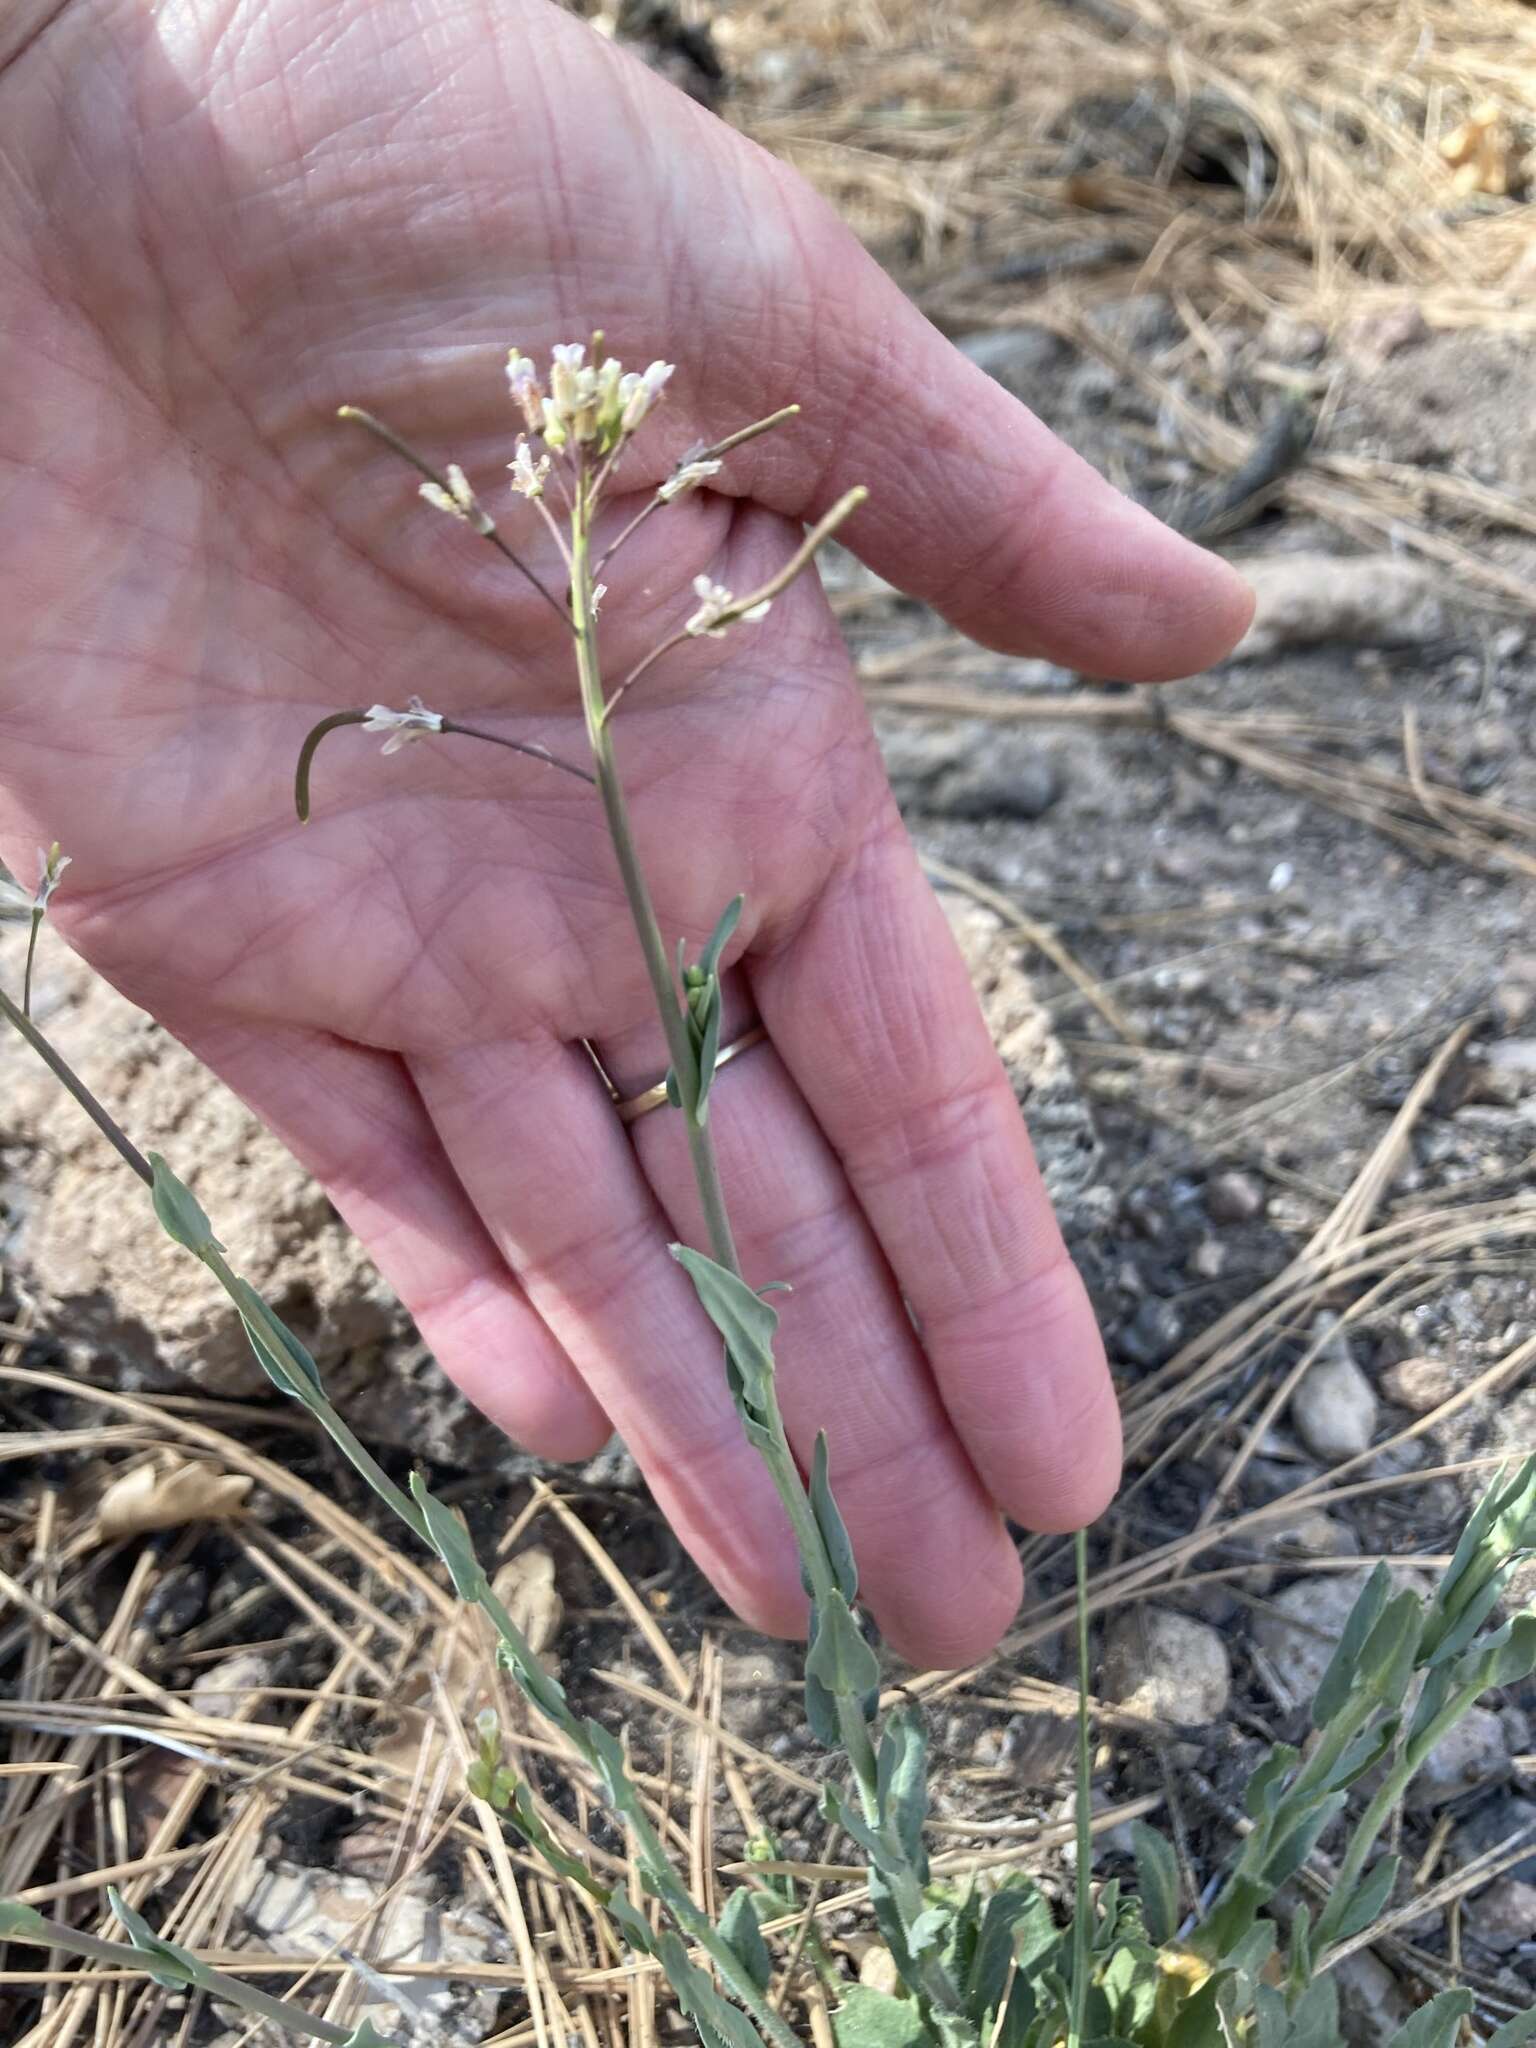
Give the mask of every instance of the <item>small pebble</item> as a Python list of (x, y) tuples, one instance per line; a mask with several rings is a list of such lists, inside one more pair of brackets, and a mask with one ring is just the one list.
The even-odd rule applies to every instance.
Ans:
[(1319, 1317), (1313, 1331), (1331, 1330), (1329, 1340), (1292, 1395), (1289, 1414), (1297, 1435), (1304, 1447), (1329, 1464), (1338, 1464), (1369, 1449), (1375, 1429), (1378, 1405), (1375, 1392), (1350, 1351), (1347, 1337), (1336, 1317)]
[(1254, 1175), (1233, 1170), (1216, 1175), (1205, 1184), (1205, 1206), (1213, 1222), (1220, 1224), (1234, 1224), (1251, 1220), (1263, 1214), (1266, 1204), (1266, 1195), (1263, 1183)]
[(1387, 1369), (1381, 1379), (1382, 1391), (1388, 1400), (1418, 1415), (1432, 1412), (1443, 1404), (1455, 1390), (1451, 1369), (1445, 1361), (1429, 1357), (1414, 1357), (1400, 1361)]
[(1231, 1685), (1230, 1660), (1224, 1638), (1209, 1624), (1173, 1610), (1145, 1606), (1118, 1614), (1112, 1622), (1104, 1653), (1101, 1681), (1106, 1696), (1123, 1706), (1175, 1727), (1201, 1727), (1219, 1720), (1227, 1707)]
[(1503, 1729), (1496, 1712), (1476, 1706), (1436, 1745), (1406, 1789), (1403, 1806), (1409, 1811), (1430, 1811), (1483, 1786), (1499, 1781), (1508, 1775), (1510, 1765)]
[(1463, 1928), (1470, 1936), (1496, 1955), (1504, 1955), (1528, 1943), (1536, 1942), (1536, 1886), (1511, 1876), (1504, 1876), (1497, 1880), (1464, 1912)]

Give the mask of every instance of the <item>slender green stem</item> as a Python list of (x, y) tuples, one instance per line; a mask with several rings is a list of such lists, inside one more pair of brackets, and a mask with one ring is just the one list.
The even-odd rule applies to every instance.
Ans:
[[(614, 705), (604, 699), (592, 597), (593, 573), (590, 562), (592, 490), (587, 478), (579, 475), (571, 525), (571, 601), (581, 698), (598, 787), (622, 881), (662, 1023), (674, 1072), (686, 1076), (695, 1064), (682, 1003), (635, 842), (627, 804), (617, 770), (608, 718)], [(760, 1454), (789, 1518), (817, 1600), (826, 1601), (835, 1593), (825, 1547), (771, 1387)], [(888, 1878), (898, 1915), (910, 1927), (924, 1907), (921, 1884), (896, 1849), (893, 1831), (882, 1824), (879, 1809), (877, 1756), (873, 1736), (856, 1701), (837, 1699), (839, 1731), (851, 1765), (865, 1817), (892, 1845), (895, 1876)], [(714, 1260), (740, 1278), (741, 1268), (707, 1117), (686, 1116), (691, 1158)], [(942, 1965), (931, 1955), (924, 1959), (923, 1976), (931, 1997), (946, 2009), (954, 2009), (958, 1996)], [(817, 542), (860, 501), (863, 492), (849, 494), (815, 531)], [(776, 593), (793, 572), (782, 572), (763, 587)], [(808, 560), (814, 542), (796, 552), (795, 571)]]
[(22, 1010), (0, 988), (0, 1013), (41, 1057), (68, 1092), (84, 1110), (122, 1158), (146, 1185), (154, 1186), (154, 1174), (148, 1162), (127, 1137), (120, 1127)]
[(42, 907), (34, 906), (30, 919), (30, 927), (24, 968), (22, 1009), (25, 1015), (30, 1018), (32, 1005), (32, 993), (34, 969), (40, 930), (45, 916)]
[[(298, 2036), (343, 2047), (356, 2030), (317, 2017), (296, 2004), (275, 1997), (247, 1983), (201, 1963), (178, 1948), (177, 1955), (186, 1963), (195, 1988)], [(50, 1948), (113, 1967), (144, 1973), (152, 1967), (153, 1958), (134, 1946), (98, 1938), (65, 1924), (39, 1918), (35, 1927), (22, 1926), (7, 1928), (7, 1938), (31, 1945)]]
[(1090, 1975), (1093, 1915), (1092, 1894), (1091, 1732), (1088, 1704), (1090, 1677), (1087, 1584), (1087, 1533), (1081, 1529), (1074, 1536), (1078, 1681), (1076, 1820), (1076, 1885), (1072, 1929), (1071, 2005), (1066, 2048), (1081, 2048)]

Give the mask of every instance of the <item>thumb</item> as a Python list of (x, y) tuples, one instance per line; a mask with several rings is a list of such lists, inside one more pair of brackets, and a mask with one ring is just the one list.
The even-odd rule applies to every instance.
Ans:
[[(1248, 625), (1253, 599), (1241, 577), (1218, 557), (1183, 539), (1119, 492), (1006, 391), (959, 352), (916, 310), (818, 196), (788, 169), (761, 157), (789, 230), (773, 236), (778, 273), (762, 280), (766, 301), (755, 368), (764, 411), (796, 399), (805, 413), (793, 430), (764, 440), (751, 482), (756, 496), (795, 516), (815, 516), (855, 482), (869, 486), (870, 498), (841, 536), (876, 573), (934, 606), (970, 637), (1008, 653), (1037, 654), (1094, 675), (1155, 682), (1198, 671), (1225, 656)], [(740, 335), (732, 335), (734, 402), (740, 404)], [(794, 276), (783, 275), (785, 248), (795, 249)]]

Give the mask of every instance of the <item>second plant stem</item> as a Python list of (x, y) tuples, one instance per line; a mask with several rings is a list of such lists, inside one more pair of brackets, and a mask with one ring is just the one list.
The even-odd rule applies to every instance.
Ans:
[[(636, 846), (626, 799), (616, 766), (596, 640), (590, 548), (591, 509), (586, 476), (579, 478), (571, 517), (570, 602), (582, 706), (598, 789), (613, 849), (676, 1075), (687, 1075), (694, 1058), (673, 971)], [(802, 1475), (789, 1444), (775, 1392), (771, 1394), (767, 1441), (759, 1445), (760, 1454), (789, 1519), (818, 1604), (829, 1600), (836, 1590)], [(743, 1274), (706, 1114), (685, 1111), (690, 1156), (713, 1259), (739, 1279)], [(838, 1699), (839, 1727), (867, 1821), (881, 1830), (877, 1756), (871, 1731), (856, 1703)], [(905, 1926), (914, 1923), (925, 1903), (915, 1871), (891, 1880), (896, 1908)], [(924, 1974), (936, 2001), (952, 2006), (955, 1994), (945, 1972), (931, 1960)]]

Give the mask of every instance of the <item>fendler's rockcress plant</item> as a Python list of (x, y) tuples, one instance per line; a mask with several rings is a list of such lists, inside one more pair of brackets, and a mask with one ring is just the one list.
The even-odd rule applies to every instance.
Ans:
[[(1536, 1460), (1495, 1485), (1472, 1518), (1435, 1596), (1396, 1593), (1383, 1566), (1364, 1590), (1317, 1695), (1308, 1752), (1278, 1747), (1254, 1775), (1245, 1798), (1251, 1828), (1208, 1912), (1186, 1916), (1175, 1852), (1150, 1828), (1136, 1827), (1137, 1898), (1111, 1882), (1092, 1897), (1084, 1538), (1077, 1538), (1079, 1706), (1077, 1903), (1066, 1931), (1032, 1878), (1016, 1871), (987, 1890), (933, 1883), (925, 1854), (926, 1744), (917, 1709), (905, 1701), (879, 1722), (879, 1663), (858, 1617), (856, 1562), (830, 1486), (828, 1444), (818, 1435), (807, 1480), (791, 1454), (777, 1400), (773, 1351), (777, 1312), (741, 1272), (710, 1132), (710, 1087), (721, 1056), (720, 964), (743, 907), (735, 898), (694, 962), (667, 947), (638, 857), (612, 746), (612, 720), (626, 692), (673, 647), (755, 624), (864, 495), (851, 491), (813, 528), (777, 574), (742, 597), (700, 577), (695, 611), (614, 686), (603, 679), (598, 642), (599, 571), (645, 520), (719, 473), (732, 448), (792, 417), (793, 407), (686, 455), (596, 563), (593, 526), (622, 451), (663, 395), (671, 366), (626, 373), (595, 340), (556, 348), (546, 376), (514, 349), (507, 373), (525, 428), (511, 462), (512, 488), (544, 517), (567, 575), (559, 597), (512, 550), (457, 466), (439, 472), (377, 419), (343, 408), (419, 471), (423, 498), (493, 545), (568, 628), (592, 766), (458, 722), (420, 703), (337, 712), (310, 731), (299, 752), (295, 800), (306, 818), (314, 753), (326, 734), (351, 724), (384, 736), (386, 754), (428, 737), (473, 739), (510, 748), (587, 782), (600, 803), (669, 1048), (668, 1101), (685, 1122), (710, 1248), (671, 1247), (723, 1341), (730, 1397), (788, 1512), (811, 1605), (805, 1708), (816, 1737), (843, 1759), (850, 1785), (828, 1780), (823, 1811), (865, 1854), (871, 1901), (901, 1984), (898, 1994), (838, 1983), (838, 2048), (1337, 2048), (1341, 2040), (1329, 1956), (1377, 1923), (1399, 1884), (1397, 1857), (1369, 1858), (1409, 1777), (1487, 1688), (1517, 1683), (1536, 1668), (1536, 1613), (1491, 1626), (1500, 1597), (1536, 1534)], [(237, 1308), (258, 1361), (281, 1392), (302, 1405), (396, 1516), (443, 1561), (457, 1593), (489, 1616), (502, 1662), (533, 1707), (563, 1732), (625, 1830), (642, 1883), (666, 1915), (660, 1928), (554, 1839), (506, 1757), (494, 1712), (480, 1716), (466, 1790), (611, 1918), (616, 1940), (660, 1965), (705, 2048), (797, 2048), (770, 1985), (774, 1966), (761, 1921), (795, 1904), (793, 1881), (737, 1889), (717, 1924), (702, 1913), (671, 1863), (613, 1732), (577, 1714), (496, 1597), (459, 1518), (414, 1475), (408, 1492), (395, 1485), (331, 1406), (308, 1351), (232, 1267), (195, 1197), (156, 1154), (142, 1155), (29, 1017), (32, 947), (66, 861), (56, 846), (42, 858), (20, 1006), (0, 988), (0, 1013), (31, 1043), (147, 1188), (164, 1231), (211, 1272)], [(124, 1899), (107, 1895), (125, 1943), (46, 1920), (27, 1905), (0, 1903), (0, 1936), (111, 1965), (137, 1965), (167, 1987), (201, 1990), (299, 2036), (353, 2048), (398, 2048), (367, 2022), (349, 2031), (221, 1973), (156, 1933)], [(1329, 1900), (1314, 1923), (1303, 1903), (1291, 1908), (1285, 1952), (1269, 1912), (1374, 1769), (1379, 1781), (1348, 1828)], [(1391, 2048), (1453, 2048), (1474, 2005), (1470, 1992), (1446, 1990), (1415, 2013)], [(1515, 2048), (1536, 2037), (1536, 2010), (1506, 2021), (1487, 2048)]]

